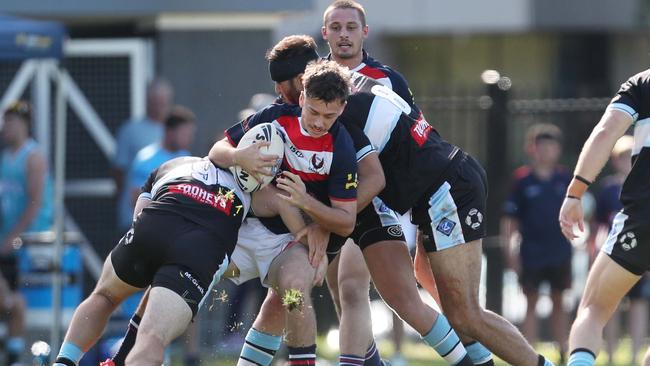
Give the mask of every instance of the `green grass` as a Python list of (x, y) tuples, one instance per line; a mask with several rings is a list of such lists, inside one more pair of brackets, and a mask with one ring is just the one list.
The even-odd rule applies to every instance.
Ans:
[[(408, 341), (404, 344), (402, 352), (407, 359), (409, 366), (443, 366), (448, 364), (430, 348), (421, 342)], [(630, 350), (631, 344), (630, 339), (626, 338), (621, 341), (614, 357), (614, 362), (611, 366), (627, 366), (631, 364)], [(336, 365), (338, 355), (337, 351), (328, 347), (323, 337), (319, 337), (318, 342), (318, 356), (320, 361), (325, 360), (329, 361), (331, 365)], [(535, 348), (539, 352), (558, 365), (559, 357), (557, 349), (550, 343), (538, 343)], [(230, 357), (226, 358), (217, 358), (210, 360), (203, 360), (202, 366), (231, 366), (236, 364), (236, 359)], [(385, 340), (380, 342), (379, 347), (383, 358), (390, 359), (395, 351), (391, 341)], [(608, 358), (605, 351), (601, 351), (596, 363), (596, 365), (603, 366), (607, 365)], [(646, 348), (643, 347), (636, 361), (640, 363)], [(280, 359), (276, 359), (274, 365), (284, 365), (284, 360)], [(496, 365), (507, 365), (497, 358)], [(174, 362), (172, 366), (180, 366), (182, 362)]]

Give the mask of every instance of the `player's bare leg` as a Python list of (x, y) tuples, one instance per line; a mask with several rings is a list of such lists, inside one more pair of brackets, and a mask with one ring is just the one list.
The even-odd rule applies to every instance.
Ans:
[(139, 328), (134, 347), (127, 357), (124, 365), (131, 366), (157, 366), (162, 364), (164, 356), (164, 350), (169, 344), (186, 330), (192, 318), (192, 310), (183, 298), (171, 290), (163, 287), (153, 287), (150, 292), (146, 311)]
[(111, 314), (123, 300), (141, 289), (128, 285), (117, 277), (109, 255), (104, 264), (101, 276), (95, 288), (89, 297), (80, 304), (75, 311), (56, 362), (71, 362), (76, 365), (85, 352), (96, 343), (103, 331)]
[(433, 272), (436, 279), (444, 313), (448, 316), (453, 327), (461, 333), (479, 341), (496, 355), (512, 365), (525, 365), (534, 366), (539, 364), (540, 357), (515, 327), (504, 318), (490, 311), (481, 308), (478, 298), (481, 268), (481, 262), (482, 244), (480, 239), (471, 242), (455, 246), (438, 252), (428, 253)]
[[(593, 356), (597, 356), (601, 346), (603, 328), (619, 304), (622, 298), (640, 278), (622, 267), (603, 252), (600, 252), (590, 270), (583, 296), (581, 300), (576, 318), (571, 328), (569, 340), (569, 350), (585, 349), (591, 352)], [(574, 356), (572, 355), (569, 360), (570, 365)]]
[(364, 356), (373, 339), (371, 313), (369, 300), (370, 274), (364, 262), (363, 254), (358, 246), (349, 240), (343, 247), (340, 256), (338, 279), (338, 288), (341, 304), (340, 331), (340, 351), (342, 355), (355, 355), (360, 357)]
[(400, 241), (382, 241), (369, 246), (362, 251), (376, 288), (386, 304), (407, 323), (420, 333), (424, 341), (431, 346), (452, 365), (472, 365), (467, 354), (456, 333), (449, 325), (445, 316), (437, 312), (422, 302), (417, 289), (411, 258), (406, 245)]

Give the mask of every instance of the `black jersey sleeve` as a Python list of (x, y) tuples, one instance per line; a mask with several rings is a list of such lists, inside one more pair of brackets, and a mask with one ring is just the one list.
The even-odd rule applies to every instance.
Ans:
[(331, 200), (342, 201), (351, 201), (356, 200), (357, 194), (357, 170), (356, 155), (352, 139), (347, 130), (341, 125), (338, 129), (334, 143), (334, 149), (328, 183), (328, 194)]
[(141, 188), (142, 193), (151, 193), (153, 186), (155, 183), (157, 175), (159, 168), (157, 168), (152, 171), (147, 179)]
[(376, 151), (363, 131), (356, 125), (345, 126), (349, 133), (355, 149), (356, 153), (356, 162), (360, 161), (364, 158), (369, 154)]
[(626, 82), (622, 84), (619, 90), (612, 100), (608, 108), (622, 111), (629, 114), (635, 121), (650, 117), (648, 106), (650, 102), (650, 70), (646, 70), (629, 78)]
[(391, 68), (387, 67), (390, 81), (391, 79), (392, 90), (397, 94), (413, 108), (419, 112), (419, 108), (415, 105), (414, 98), (406, 80), (400, 73), (396, 71)]

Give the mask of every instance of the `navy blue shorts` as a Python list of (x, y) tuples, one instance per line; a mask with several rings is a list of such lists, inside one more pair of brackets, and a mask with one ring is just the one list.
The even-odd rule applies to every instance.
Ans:
[[(355, 228), (349, 238), (353, 240), (362, 250), (376, 243), (383, 241), (401, 241), (405, 242), (405, 237), (397, 213), (386, 206), (380, 198), (375, 197), (371, 203), (358, 213)], [(330, 237), (330, 242), (327, 249), (328, 258), (332, 261), (340, 251), (347, 238), (332, 234)]]
[(485, 171), (477, 161), (469, 155), (465, 154), (446, 176), (443, 183), (423, 196), (412, 209), (412, 222), (417, 225), (423, 236), (423, 244), (426, 251), (431, 252), (439, 251), (486, 237), (485, 213), (487, 194), (487, 177)]
[(111, 253), (111, 260), (117, 276), (126, 283), (135, 287), (144, 288), (150, 285), (167, 288), (175, 292), (185, 300), (195, 315), (204, 300), (226, 270), (233, 248), (223, 245), (220, 237), (214, 232), (175, 213), (144, 210)]

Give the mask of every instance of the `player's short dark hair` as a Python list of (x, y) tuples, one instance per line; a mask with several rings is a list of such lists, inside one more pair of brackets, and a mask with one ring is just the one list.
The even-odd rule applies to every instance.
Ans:
[(5, 117), (10, 115), (18, 117), (24, 121), (29, 124), (31, 121), (32, 116), (31, 107), (29, 103), (25, 101), (19, 100), (12, 103), (5, 109), (4, 114)]
[(315, 41), (312, 37), (305, 35), (292, 35), (284, 38), (280, 41), (271, 49), (266, 53), (266, 58), (269, 62), (269, 70), (271, 75), (271, 79), (277, 82), (288, 80), (304, 72), (307, 63), (319, 58)]
[(547, 123), (538, 123), (540, 124), (535, 124), (529, 127), (526, 134), (526, 145), (537, 143), (543, 140), (552, 140), (557, 142), (561, 144), (563, 140), (563, 136), (562, 132), (559, 127), (553, 124)]
[(366, 25), (366, 17), (365, 10), (362, 5), (357, 2), (353, 0), (338, 0), (333, 3), (324, 11), (323, 16), (323, 25), (326, 25), (327, 19), (329, 15), (333, 10), (338, 9), (353, 9), (357, 11), (363, 27), (367, 26)]
[(196, 121), (196, 117), (194, 113), (188, 108), (180, 105), (175, 105), (177, 106), (173, 106), (168, 117), (166, 118), (165, 123), (165, 129), (173, 129), (181, 125), (188, 123), (193, 123)]
[(310, 98), (318, 99), (326, 103), (329, 103), (334, 101), (345, 102), (350, 94), (350, 74), (349, 69), (343, 67), (332, 61), (321, 60), (308, 64), (305, 70), (302, 81), (303, 81), (305, 95)]

